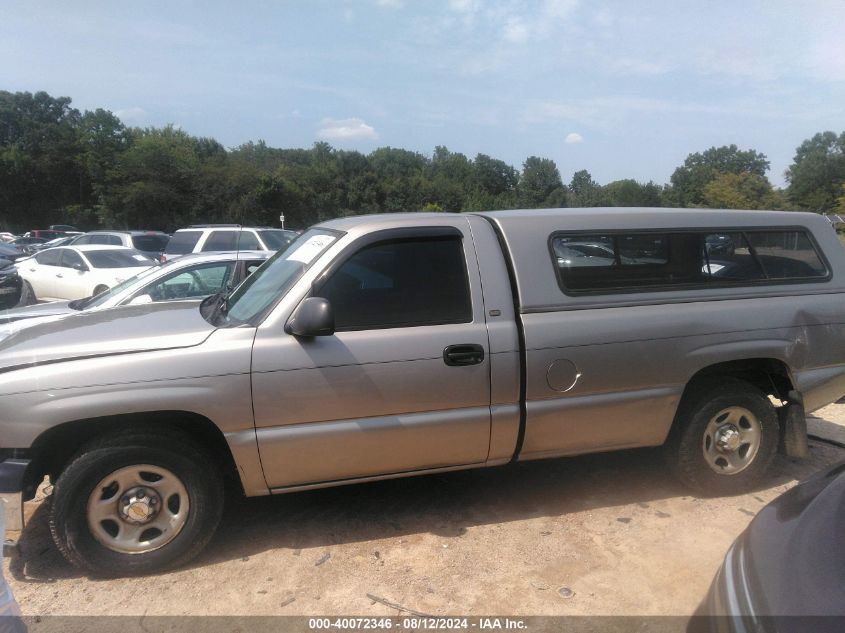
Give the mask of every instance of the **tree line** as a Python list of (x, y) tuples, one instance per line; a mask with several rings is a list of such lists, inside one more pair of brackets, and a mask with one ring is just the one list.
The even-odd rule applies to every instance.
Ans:
[(766, 175), (770, 165), (764, 153), (731, 145), (690, 154), (665, 185), (626, 179), (599, 185), (585, 169), (577, 172), (565, 183), (553, 159), (531, 156), (518, 168), (481, 153), (472, 158), (438, 145), (430, 156), (387, 146), (368, 153), (336, 149), (321, 141), (306, 149), (279, 149), (258, 140), (228, 149), (212, 138), (194, 136), (174, 126), (138, 128), (125, 126), (115, 114), (103, 109), (82, 112), (72, 107), (70, 98), (38, 93), (0, 91), (0, 230), (24, 231), (57, 223), (72, 224), (86, 230), (100, 227), (172, 230), (198, 222), (236, 222), (255, 225), (278, 225), (278, 216), (284, 212), (287, 226), (300, 228), (328, 218), (354, 214), (421, 210), (460, 211), (549, 207), (650, 206), (809, 210), (816, 212), (845, 211), (845, 133), (821, 132), (801, 143), (786, 174), (787, 188), (774, 188)]

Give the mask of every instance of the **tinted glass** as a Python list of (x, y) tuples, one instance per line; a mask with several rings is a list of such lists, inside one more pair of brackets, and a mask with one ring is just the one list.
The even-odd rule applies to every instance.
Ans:
[(280, 250), (289, 244), (297, 236), (295, 232), (291, 231), (277, 230), (261, 230), (259, 233), (268, 250)]
[(86, 257), (94, 268), (123, 268), (152, 266), (155, 262), (149, 258), (144, 256), (136, 251), (128, 250), (106, 250), (86, 251)]
[(227, 231), (217, 230), (210, 233), (202, 247), (202, 252), (217, 251), (232, 251), (236, 250), (236, 237), (238, 233), (232, 230)]
[(704, 247), (705, 259), (702, 269), (706, 279), (712, 281), (748, 281), (765, 279), (765, 276), (757, 260), (753, 255), (743, 234), (736, 232), (731, 233), (716, 233), (706, 234), (704, 238)]
[(76, 251), (69, 249), (60, 249), (62, 250), (60, 266), (67, 268), (76, 268), (80, 270), (87, 270), (87, 266), (81, 256)]
[(702, 236), (691, 234), (668, 234), (634, 233), (624, 234), (555, 236), (552, 240), (552, 248), (562, 284), (566, 289), (578, 292), (680, 284), (702, 281)]
[(165, 253), (178, 255), (191, 253), (196, 245), (202, 233), (201, 231), (177, 231), (170, 239), (167, 244), (165, 249)]
[(804, 279), (827, 276), (827, 270), (806, 233), (798, 231), (769, 231), (767, 232), (748, 232), (748, 237), (765, 271), (767, 277), (771, 279)]
[(245, 276), (249, 276), (259, 268), (266, 260), (258, 260), (256, 261), (248, 261), (244, 262), (245, 270)]
[(147, 294), (155, 301), (200, 298), (216, 293), (224, 289), (234, 266), (234, 262), (222, 262), (193, 267), (193, 268), (176, 272), (138, 291), (135, 296)]
[(114, 245), (118, 246), (123, 245), (119, 237), (115, 235), (101, 234), (90, 235), (90, 244), (101, 245)]
[(469, 322), (472, 318), (471, 306), (462, 245), (460, 239), (445, 239), (437, 238), (394, 241), (374, 245), (361, 250), (344, 262), (315, 294), (330, 301), (334, 310), (336, 330), (367, 329)]
[(150, 235), (132, 236), (131, 240), (134, 248), (140, 251), (162, 253), (170, 240), (169, 236), (165, 235), (154, 234)]
[(84, 235), (73, 239), (73, 244), (79, 245), (83, 245), (90, 244), (92, 236), (88, 235)]
[(60, 266), (61, 249), (51, 249), (40, 252), (33, 257), (41, 265)]
[(562, 287), (569, 291), (580, 292), (621, 291), (690, 285), (711, 285), (715, 283), (751, 283), (780, 279), (798, 280), (824, 277), (828, 272), (807, 234), (801, 231), (749, 230), (716, 232), (697, 231), (662, 234), (642, 233), (630, 234), (564, 235), (552, 237), (552, 249)]
[(262, 250), (257, 237), (253, 231), (241, 231), (238, 248), (242, 250)]

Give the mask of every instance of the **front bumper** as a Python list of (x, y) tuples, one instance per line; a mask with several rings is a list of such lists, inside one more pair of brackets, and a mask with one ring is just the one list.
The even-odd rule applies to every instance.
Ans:
[(5, 516), (5, 531), (19, 531), (23, 529), (23, 510), (22, 493), (26, 470), (30, 463), (28, 459), (8, 458), (0, 462), (0, 498), (3, 502), (3, 508)]

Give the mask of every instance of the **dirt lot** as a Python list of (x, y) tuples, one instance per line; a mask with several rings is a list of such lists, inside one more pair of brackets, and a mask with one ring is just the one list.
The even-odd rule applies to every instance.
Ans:
[[(762, 506), (822, 466), (845, 458), (845, 450), (811, 441), (811, 458), (800, 462), (779, 458), (773, 478), (760, 491), (732, 498), (700, 499), (691, 496), (665, 474), (657, 451), (644, 450), (523, 464), (509, 467), (416, 478), (231, 503), (211, 547), (186, 569), (150, 577), (114, 580), (90, 579), (68, 566), (51, 544), (44, 503), (28, 503), (29, 524), (20, 543), (20, 555), (4, 562), (4, 570), (26, 615), (65, 614), (179, 615), (186, 614), (328, 614), (399, 615), (398, 611), (368, 597), (374, 596), (427, 614), (688, 615), (698, 606), (726, 550)], [(810, 433), (845, 442), (845, 405), (831, 405), (810, 421)]]

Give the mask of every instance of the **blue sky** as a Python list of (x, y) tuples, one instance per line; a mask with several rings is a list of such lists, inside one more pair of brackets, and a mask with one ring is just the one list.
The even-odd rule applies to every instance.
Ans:
[(16, 2), (0, 0), (0, 89), (71, 96), (79, 109), (108, 108), (132, 125), (176, 124), (193, 134), (214, 137), (229, 147), (260, 138), (277, 147), (308, 147), (317, 140), (365, 152), (388, 144), (430, 154), (436, 144), (467, 154), (486, 153), (519, 167), (530, 154), (555, 159), (566, 182), (577, 169), (588, 169), (600, 183), (627, 177), (663, 183), (690, 152), (730, 143), (764, 152), (772, 162), (771, 179), (778, 186), (799, 142), (821, 130), (845, 131), (845, 1), (637, 1), (633, 2), (558, 0), (313, 0), (265, 2)]

